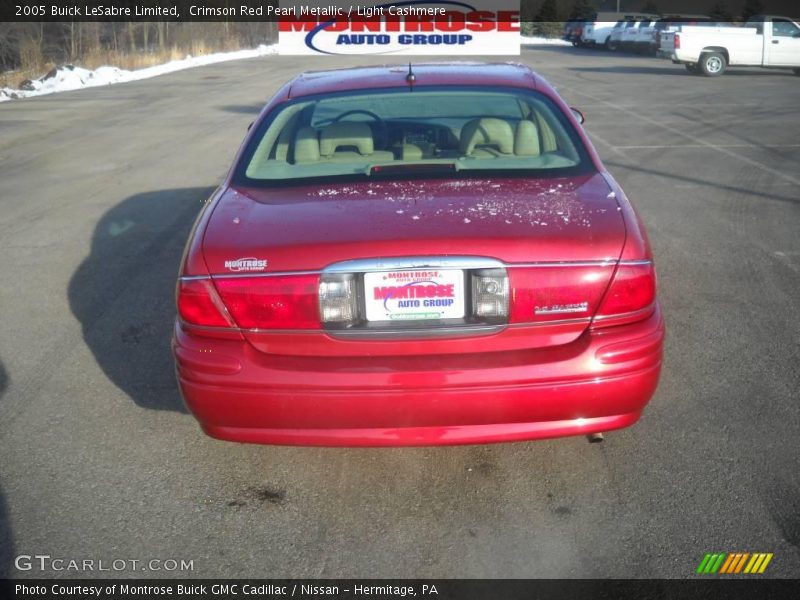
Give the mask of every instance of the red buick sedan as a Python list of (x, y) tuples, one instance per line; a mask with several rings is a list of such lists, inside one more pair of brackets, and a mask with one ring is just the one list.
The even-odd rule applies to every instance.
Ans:
[(599, 159), (576, 116), (546, 81), (523, 65), (462, 63), (358, 68), (302, 74), (284, 86), (265, 107), (246, 138), (227, 177), (203, 210), (188, 241), (177, 287), (178, 314), (173, 343), (179, 384), (186, 404), (209, 436), (232, 441), (272, 444), (371, 446), (504, 442), (603, 432), (633, 425), (655, 391), (661, 367), (664, 323), (656, 295), (656, 274), (645, 230), (630, 202)]

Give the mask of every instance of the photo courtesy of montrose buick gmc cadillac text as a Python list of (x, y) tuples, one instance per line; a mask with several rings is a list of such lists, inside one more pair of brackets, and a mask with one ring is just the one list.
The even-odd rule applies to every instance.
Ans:
[(207, 434), (225, 440), (271, 444), (370, 446), (487, 443), (594, 434), (636, 423), (657, 387), (665, 326), (657, 299), (654, 261), (643, 225), (624, 193), (604, 167), (583, 130), (579, 113), (570, 109), (547, 82), (524, 65), (461, 63), (370, 67), (302, 74), (281, 88), (253, 124), (226, 179), (206, 204), (187, 243), (177, 287), (178, 314), (173, 341), (179, 384), (186, 403)]

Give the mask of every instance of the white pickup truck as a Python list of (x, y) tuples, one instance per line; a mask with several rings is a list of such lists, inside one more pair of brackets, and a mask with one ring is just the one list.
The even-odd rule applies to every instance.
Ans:
[(708, 27), (683, 26), (680, 32), (662, 32), (659, 54), (677, 63), (684, 64), (689, 71), (710, 76), (722, 75), (728, 66), (756, 66), (782, 68), (793, 68), (795, 74), (800, 75), (800, 24), (790, 18), (774, 16), (762, 16), (750, 20), (743, 27), (734, 26)]

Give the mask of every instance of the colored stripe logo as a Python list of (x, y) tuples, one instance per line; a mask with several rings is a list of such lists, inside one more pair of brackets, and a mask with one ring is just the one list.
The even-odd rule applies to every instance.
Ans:
[(697, 574), (763, 574), (771, 560), (774, 553), (754, 553), (740, 552), (738, 553), (706, 553), (696, 571)]

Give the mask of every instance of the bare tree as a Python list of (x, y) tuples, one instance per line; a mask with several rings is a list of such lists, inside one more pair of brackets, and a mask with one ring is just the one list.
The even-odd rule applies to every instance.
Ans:
[(153, 60), (167, 60), (173, 51), (195, 54), (202, 52), (254, 46), (277, 41), (277, 25), (272, 22), (240, 22), (230, 21), (208, 22), (54, 22), (24, 23), (0, 22), (0, 73), (20, 69), (28, 71), (42, 70), (51, 65), (68, 61), (79, 65), (86, 60), (116, 60), (134, 67), (142, 61), (127, 59), (144, 53), (155, 54)]

